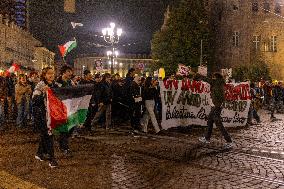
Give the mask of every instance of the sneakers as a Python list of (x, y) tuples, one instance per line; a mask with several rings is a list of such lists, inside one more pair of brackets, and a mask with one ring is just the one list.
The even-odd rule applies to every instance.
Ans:
[(234, 144), (233, 142), (228, 142), (224, 144), (224, 148), (227, 149), (233, 148)]
[(49, 167), (51, 168), (55, 168), (58, 167), (58, 164), (56, 160), (51, 160), (49, 163)]
[(204, 137), (200, 137), (202, 138), (199, 138), (199, 141), (203, 143), (208, 144), (211, 142)]
[(65, 157), (73, 157), (73, 155), (70, 149), (66, 150), (63, 150), (62, 152)]
[(35, 155), (35, 159), (39, 160), (40, 161), (44, 161), (43, 155)]

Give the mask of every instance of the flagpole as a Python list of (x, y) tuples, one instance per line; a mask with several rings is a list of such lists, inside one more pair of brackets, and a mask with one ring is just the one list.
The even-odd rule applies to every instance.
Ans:
[(66, 64), (65, 56), (62, 56), (63, 63), (66, 65), (67, 63)]

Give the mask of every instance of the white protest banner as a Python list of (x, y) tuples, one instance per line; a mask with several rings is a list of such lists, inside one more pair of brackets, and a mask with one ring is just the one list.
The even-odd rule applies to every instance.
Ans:
[[(186, 80), (169, 80), (165, 81), (160, 81), (160, 88), (162, 104), (162, 129), (168, 129), (172, 127), (195, 125), (206, 126), (207, 124), (207, 119), (211, 109), (212, 104), (212, 100), (210, 94), (210, 84), (202, 81)], [(242, 126), (246, 124), (250, 104), (249, 83), (231, 83), (225, 85), (225, 94), (226, 100), (223, 105), (223, 109), (221, 115), (224, 126)]]
[(198, 73), (203, 76), (207, 76), (207, 66), (198, 66)]

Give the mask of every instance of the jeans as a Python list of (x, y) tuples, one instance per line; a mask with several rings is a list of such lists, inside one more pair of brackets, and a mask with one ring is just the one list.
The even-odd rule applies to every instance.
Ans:
[(94, 118), (95, 115), (98, 110), (98, 109), (97, 105), (94, 105), (90, 104), (88, 108), (88, 111), (85, 122), (84, 123), (85, 128), (89, 130), (91, 129), (91, 123)]
[(150, 118), (151, 120), (151, 121), (154, 127), (156, 133), (158, 133), (160, 130), (156, 117), (154, 112), (155, 102), (154, 100), (146, 100), (145, 102), (146, 110), (141, 120), (140, 121), (140, 122), (142, 126), (143, 131), (146, 132), (147, 132), (147, 128), (149, 120)]
[(100, 107), (99, 107), (98, 111), (95, 115), (94, 119), (93, 119), (91, 124), (92, 126), (96, 125), (99, 121), (102, 115), (105, 113), (106, 119), (106, 124), (105, 122), (106, 129), (110, 128), (111, 126), (112, 121), (111, 118), (111, 110), (112, 112), (111, 108), (112, 108), (111, 104), (106, 104), (108, 105), (104, 105)]
[(210, 140), (212, 133), (213, 127), (213, 123), (215, 123), (218, 128), (221, 132), (227, 142), (232, 142), (231, 138), (229, 134), (224, 127), (222, 122), (221, 117), (222, 108), (220, 107), (212, 107), (211, 112), (209, 114), (207, 123), (208, 127), (208, 130), (206, 135), (205, 136), (206, 140)]
[(29, 113), (29, 101), (27, 101), (24, 97), (21, 102), (17, 105), (18, 109), (18, 113), (16, 122), (17, 126), (26, 126), (27, 122), (27, 118)]
[(260, 118), (258, 114), (257, 113), (256, 109), (252, 106), (251, 106), (248, 113), (248, 123), (251, 123), (253, 118), (256, 119), (257, 122), (260, 122)]

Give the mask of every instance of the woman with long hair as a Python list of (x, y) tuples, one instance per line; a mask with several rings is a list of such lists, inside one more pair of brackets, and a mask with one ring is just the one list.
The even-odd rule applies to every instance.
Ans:
[(147, 77), (145, 81), (144, 89), (143, 92), (142, 97), (145, 102), (146, 111), (145, 111), (143, 116), (141, 120), (140, 121), (141, 127), (142, 125), (142, 130), (147, 133), (148, 130), (147, 129), (149, 121), (150, 118), (156, 132), (157, 134), (160, 130), (156, 117), (154, 111), (155, 103), (155, 99), (158, 94), (158, 92), (154, 85), (154, 80), (153, 82), (152, 77)]

